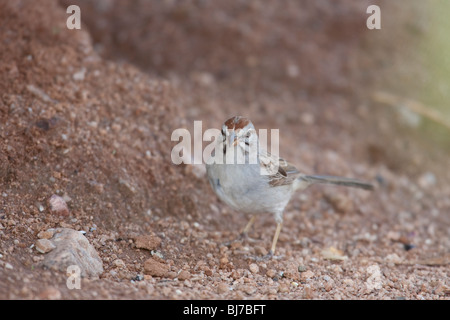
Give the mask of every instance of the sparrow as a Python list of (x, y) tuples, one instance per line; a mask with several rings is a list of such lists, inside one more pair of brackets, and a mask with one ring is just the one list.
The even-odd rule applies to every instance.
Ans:
[(218, 198), (235, 210), (250, 217), (249, 221), (240, 234), (243, 236), (247, 234), (259, 214), (272, 214), (276, 223), (276, 229), (268, 256), (273, 257), (283, 221), (283, 213), (292, 196), (298, 191), (304, 190), (314, 184), (328, 184), (359, 188), (371, 191), (375, 188), (372, 184), (354, 179), (324, 175), (307, 175), (301, 172), (294, 166), (282, 158), (271, 154), (260, 146), (259, 140), (254, 126), (250, 120), (241, 116), (235, 116), (223, 122), (221, 134), (216, 141), (215, 147), (206, 163), (206, 170), (208, 179)]

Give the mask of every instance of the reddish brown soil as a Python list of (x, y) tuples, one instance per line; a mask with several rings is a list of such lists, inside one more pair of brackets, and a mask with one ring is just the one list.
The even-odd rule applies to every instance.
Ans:
[[(367, 2), (361, 1), (80, 1), (83, 30), (67, 30), (65, 9), (71, 1), (0, 0), (0, 299), (10, 299), (449, 299), (450, 178), (447, 150), (418, 129), (402, 125), (395, 110), (373, 101), (373, 93), (385, 89), (404, 94), (397, 71), (408, 65), (403, 56), (418, 41), (407, 30), (411, 23), (395, 5), (379, 2), (388, 9), (382, 31), (369, 31), (365, 25)], [(329, 187), (313, 187), (294, 198), (287, 208), (276, 260), (254, 260), (266, 252), (276, 226), (271, 216), (259, 218), (247, 241), (227, 244), (247, 222), (245, 216), (231, 210), (215, 197), (201, 168), (171, 163), (171, 131), (182, 126), (193, 131), (193, 120), (203, 120), (203, 128), (219, 127), (227, 117), (238, 114), (250, 117), (257, 128), (280, 128), (280, 154), (306, 172), (356, 177), (376, 183), (375, 192)], [(38, 232), (54, 227), (65, 227), (86, 231), (86, 237), (99, 253), (105, 269), (99, 279), (82, 279), (81, 290), (69, 290), (64, 273), (45, 270), (39, 264), (44, 257), (34, 249)], [(54, 193), (69, 198), (69, 217), (51, 214), (48, 201)], [(161, 239), (156, 252), (136, 247), (135, 238), (144, 234)], [(154, 260), (163, 265), (164, 276), (149, 276)]]

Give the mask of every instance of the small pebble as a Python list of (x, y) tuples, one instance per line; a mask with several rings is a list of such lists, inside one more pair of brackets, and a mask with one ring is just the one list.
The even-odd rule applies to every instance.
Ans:
[(277, 294), (277, 289), (275, 288), (271, 288), (267, 290), (267, 293), (273, 295)]
[(50, 211), (55, 214), (62, 216), (68, 216), (69, 214), (69, 210), (67, 205), (64, 199), (61, 197), (57, 195), (52, 195), (50, 199), (49, 200), (50, 207)]
[(346, 278), (348, 279), (344, 279), (343, 282), (344, 285), (351, 287), (354, 285), (354, 281), (352, 279)]
[(164, 258), (161, 252), (159, 251), (153, 250), (150, 252), (152, 256), (155, 256), (161, 259), (165, 259)]
[(242, 243), (238, 242), (233, 242), (230, 247), (233, 250), (238, 250), (242, 248)]
[(45, 289), (39, 294), (39, 298), (41, 299), (52, 300), (56, 300), (61, 299), (61, 293), (57, 288), (53, 287), (49, 287)]
[(231, 274), (231, 278), (233, 278), (235, 280), (239, 279), (243, 276), (242, 275), (238, 270), (233, 270)]
[(393, 253), (388, 255), (383, 259), (387, 262), (394, 263), (394, 264), (398, 264), (402, 262), (402, 260), (397, 254)]
[(253, 286), (248, 285), (244, 287), (243, 290), (247, 295), (252, 295), (256, 292), (256, 288)]
[(280, 284), (278, 288), (278, 292), (282, 293), (286, 293), (289, 292), (289, 288), (286, 284), (282, 283), (284, 284)]
[(326, 292), (328, 292), (332, 290), (334, 285), (333, 286), (333, 282), (327, 282), (324, 284), (324, 288)]
[(253, 264), (250, 264), (249, 269), (253, 274), (254, 272), (254, 274), (259, 272), (259, 268), (257, 264), (252, 263)]
[(19, 293), (21, 295), (19, 296), (25, 297), (29, 295), (31, 293), (29, 288), (25, 286), (23, 287), (22, 288)]
[(119, 268), (125, 268), (126, 266), (123, 260), (121, 259), (117, 259), (113, 261), (113, 265)]
[(44, 254), (47, 253), (56, 248), (56, 247), (50, 240), (46, 239), (40, 239), (36, 241), (36, 250), (39, 252)]
[(163, 287), (161, 291), (164, 296), (169, 296), (171, 293), (171, 288), (169, 287)]
[(268, 271), (267, 269), (266, 276), (267, 276), (271, 278), (274, 278), (276, 275), (276, 271), (273, 269), (269, 269)]
[(233, 299), (236, 300), (241, 300), (245, 299), (245, 297), (242, 292), (238, 291), (237, 292), (236, 291)]
[(144, 280), (144, 275), (140, 274), (136, 275), (133, 279), (135, 281), (140, 281)]
[(204, 267), (203, 270), (205, 275), (208, 276), (212, 276), (213, 273), (211, 269), (207, 267)]
[(37, 236), (40, 239), (51, 239), (53, 236), (55, 232), (55, 229), (47, 229), (49, 230), (41, 231), (39, 232)]
[(217, 290), (219, 294), (221, 294), (229, 292), (230, 290), (229, 286), (226, 283), (222, 282), (217, 286)]
[(314, 292), (312, 288), (308, 285), (307, 284), (304, 288), (304, 298), (307, 299), (312, 299), (314, 296)]
[(85, 78), (86, 69), (84, 68), (82, 68), (82, 69), (73, 74), (72, 78), (74, 79), (72, 80), (79, 81), (83, 81)]
[(283, 275), (283, 277), (294, 280), (298, 280), (299, 278), (299, 274), (293, 270), (286, 270)]
[(307, 271), (307, 267), (303, 265), (299, 265), (298, 267), (298, 271), (301, 273)]
[(178, 280), (183, 281), (189, 279), (190, 279), (191, 275), (189, 271), (185, 270), (182, 270), (178, 275), (178, 277), (177, 275)]
[(186, 279), (186, 281), (185, 279), (183, 283), (184, 285), (185, 286), (189, 288), (193, 287), (192, 286), (192, 282), (191, 284), (190, 280)]
[(314, 277), (314, 273), (310, 270), (306, 270), (308, 271), (302, 272), (300, 277), (303, 281), (311, 278)]

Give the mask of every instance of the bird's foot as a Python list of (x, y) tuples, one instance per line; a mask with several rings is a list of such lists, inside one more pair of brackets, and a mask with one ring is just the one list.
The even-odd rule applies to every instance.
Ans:
[(239, 235), (239, 239), (242, 241), (247, 241), (253, 243), (255, 243), (259, 241), (258, 239), (252, 238), (248, 236), (248, 233), (242, 233)]
[(232, 240), (221, 243), (225, 246), (229, 247), (233, 244), (238, 242), (243, 243), (241, 242), (246, 242), (255, 243), (259, 241), (258, 239), (250, 238), (247, 233), (240, 233), (239, 236)]
[(284, 256), (280, 255), (277, 256), (270, 250), (268, 253), (262, 256), (250, 255), (246, 256), (246, 258), (256, 261), (261, 261), (278, 260), (280, 259)]

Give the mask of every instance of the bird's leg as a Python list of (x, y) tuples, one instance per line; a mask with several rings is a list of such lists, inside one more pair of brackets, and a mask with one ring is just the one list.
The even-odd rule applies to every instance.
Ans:
[(282, 223), (278, 221), (275, 233), (272, 241), (272, 245), (270, 250), (267, 254), (262, 257), (250, 257), (253, 259), (257, 261), (266, 261), (270, 259), (277, 259), (281, 258), (274, 255), (276, 246), (280, 232), (282, 227)]
[(251, 242), (255, 242), (258, 240), (250, 238), (248, 235), (248, 233), (254, 223), (256, 219), (256, 215), (253, 215), (245, 227), (241, 232), (239, 236), (239, 240), (245, 240)]
[(252, 215), (249, 221), (242, 231), (241, 230), (240, 236), (241, 238), (245, 237), (246, 238), (248, 234), (248, 232), (252, 226), (255, 220), (256, 220), (256, 216), (254, 215)]
[(244, 227), (237, 238), (237, 239), (230, 241), (225, 242), (224, 245), (229, 246), (230, 244), (244, 240), (256, 241), (248, 237), (248, 233), (251, 228), (253, 224), (256, 219), (256, 217), (254, 214), (250, 219), (246, 226)]
[(270, 250), (268, 254), (269, 257), (273, 257), (278, 239), (282, 227), (282, 223), (280, 222), (281, 223), (277, 223), (277, 225), (275, 233), (272, 241), (272, 245)]

